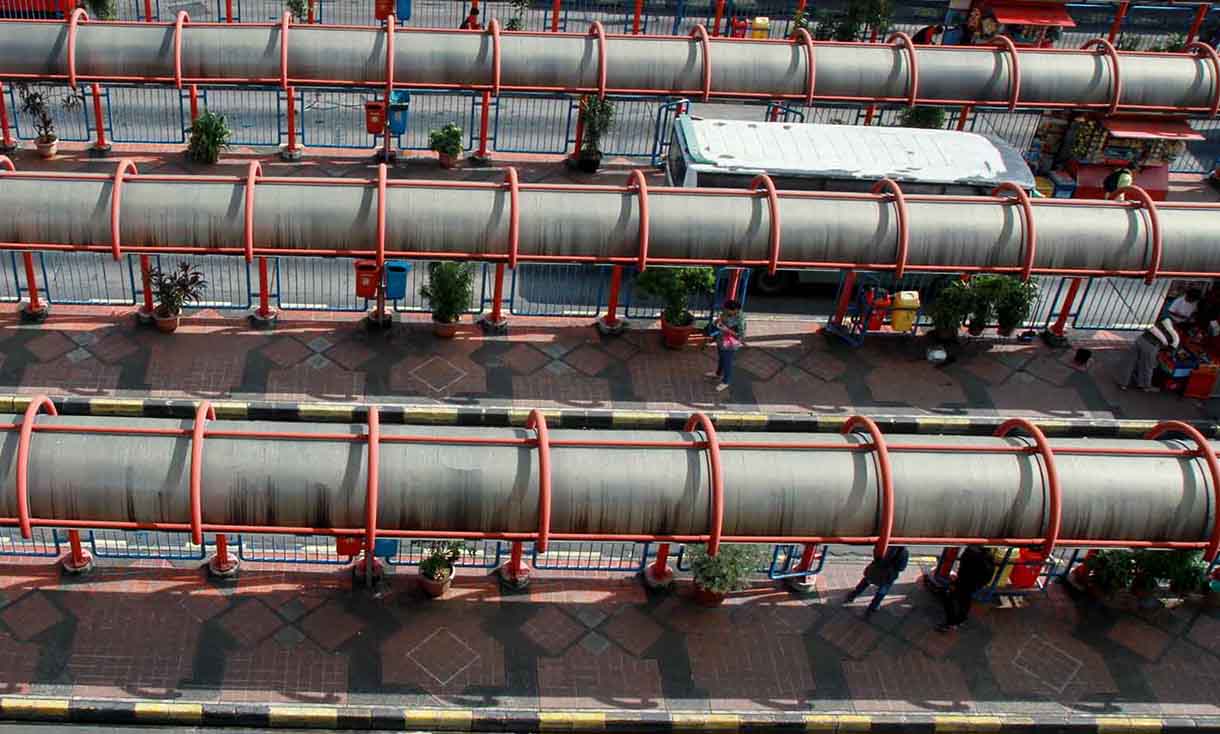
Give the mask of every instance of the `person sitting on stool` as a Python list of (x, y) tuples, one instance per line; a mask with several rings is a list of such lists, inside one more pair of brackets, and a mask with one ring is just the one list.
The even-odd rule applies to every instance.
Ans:
[(1136, 387), (1146, 392), (1155, 392), (1159, 389), (1152, 386), (1152, 378), (1156, 368), (1158, 356), (1161, 350), (1168, 348), (1176, 350), (1181, 341), (1171, 319), (1164, 318), (1140, 334), (1135, 341), (1119, 381), (1119, 389), (1126, 390), (1133, 382)]

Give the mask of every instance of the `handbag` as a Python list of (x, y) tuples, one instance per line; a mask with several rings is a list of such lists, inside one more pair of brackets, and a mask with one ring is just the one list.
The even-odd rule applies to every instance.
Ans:
[(722, 332), (721, 348), (730, 351), (735, 351), (739, 349), (743, 346), (743, 342), (730, 332)]

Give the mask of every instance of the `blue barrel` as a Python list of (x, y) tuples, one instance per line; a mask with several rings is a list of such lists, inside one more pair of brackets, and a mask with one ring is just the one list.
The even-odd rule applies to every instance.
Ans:
[(386, 283), (386, 298), (390, 300), (403, 300), (406, 296), (407, 277), (412, 267), (410, 262), (399, 260), (385, 261)]
[(404, 134), (407, 128), (407, 122), (410, 93), (405, 90), (396, 90), (390, 93), (388, 116), (388, 124), (390, 133), (396, 136)]
[(411, 20), (412, 10), (412, 0), (396, 0), (396, 20), (400, 22), (405, 22)]

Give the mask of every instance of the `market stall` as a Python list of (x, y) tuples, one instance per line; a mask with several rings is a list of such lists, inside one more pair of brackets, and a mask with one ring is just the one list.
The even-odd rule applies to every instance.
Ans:
[(1068, 11), (1065, 3), (1058, 0), (951, 0), (945, 23), (944, 45), (989, 44), (999, 35), (1007, 36), (1017, 47), (1048, 47), (1053, 45), (1064, 28), (1070, 28), (1076, 25)]

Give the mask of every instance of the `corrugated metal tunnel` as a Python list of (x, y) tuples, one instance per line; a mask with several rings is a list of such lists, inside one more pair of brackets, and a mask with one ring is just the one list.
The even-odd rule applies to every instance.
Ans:
[[(1220, 61), (1211, 48), (1197, 43), (1188, 54), (1110, 53), (1111, 49), (1072, 50), (886, 45), (738, 39), (565, 33), (489, 32), (401, 28), (393, 45), (393, 83), (398, 86), (529, 91), (602, 92), (772, 99), (895, 101), (934, 104), (1016, 104), (1034, 107), (1120, 107), (1127, 110), (1213, 111), (1220, 91)], [(347, 84), (378, 86), (387, 82), (387, 32), (374, 28), (262, 25), (119, 23), (79, 23), (72, 35), (66, 22), (0, 21), (0, 76), (122, 81), (291, 84), (297, 86)]]
[[(25, 514), (44, 526), (66, 522), (192, 525), (191, 455), (198, 450), (200, 527), (253, 526), (268, 532), (277, 528), (364, 529), (372, 501), (377, 533), (444, 532), (460, 535), (549, 533), (549, 537), (706, 537), (720, 514), (724, 542), (765, 538), (873, 540), (888, 515), (892, 515), (892, 540), (973, 538), (1041, 540), (1058, 521), (1060, 543), (1086, 544), (1090, 541), (1205, 546), (1216, 525), (1215, 490), (1208, 463), (1193, 440), (1058, 439), (847, 434), (821, 435), (647, 431), (592, 431), (311, 424), (253, 422), (207, 421), (193, 439), (193, 421), (30, 414), (27, 470), (21, 471), (23, 415), (1, 415), (0, 466), (4, 467), (0, 511), (8, 525)], [(368, 480), (370, 433), (379, 453), (376, 483)], [(28, 486), (28, 514), (13, 489), (24, 481)], [(892, 504), (887, 509), (886, 480), (892, 483)], [(722, 490), (716, 491), (717, 465), (722, 473)]]

